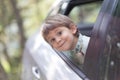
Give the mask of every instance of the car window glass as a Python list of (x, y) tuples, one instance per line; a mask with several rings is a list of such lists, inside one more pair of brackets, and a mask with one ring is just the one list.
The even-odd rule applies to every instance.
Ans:
[[(91, 3), (78, 6), (80, 5), (78, 5), (74, 7), (73, 8), (69, 14), (68, 16), (78, 25), (78, 24), (81, 25), (82, 24), (87, 25), (87, 28), (84, 28), (84, 30), (81, 30), (79, 31), (82, 32), (84, 31), (84, 33), (90, 33), (88, 32), (93, 30), (92, 29), (92, 28), (89, 30), (88, 31), (89, 27), (90, 26), (91, 28), (91, 25), (90, 25), (87, 24), (95, 23), (97, 17), (100, 9), (101, 7), (101, 2), (94, 2), (96, 3)], [(75, 66), (76, 64), (79, 68), (80, 67), (81, 70), (83, 65), (79, 64), (78, 61), (73, 60), (73, 56), (72, 58), (70, 53), (66, 54), (67, 53), (63, 54), (68, 57), (74, 64), (75, 62)], [(83, 25), (82, 27), (84, 27)]]

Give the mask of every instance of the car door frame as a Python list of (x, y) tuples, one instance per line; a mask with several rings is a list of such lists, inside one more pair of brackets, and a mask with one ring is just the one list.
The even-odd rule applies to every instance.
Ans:
[(84, 68), (85, 71), (87, 76), (91, 79), (89, 80), (100, 80), (100, 64), (101, 56), (103, 53), (105, 45), (105, 41), (107, 34), (107, 30), (108, 32), (109, 25), (112, 20), (112, 16), (115, 11), (117, 5), (119, 0), (104, 0), (102, 6), (102, 7), (98, 16), (95, 24), (93, 30), (90, 41), (87, 51), (85, 59)]

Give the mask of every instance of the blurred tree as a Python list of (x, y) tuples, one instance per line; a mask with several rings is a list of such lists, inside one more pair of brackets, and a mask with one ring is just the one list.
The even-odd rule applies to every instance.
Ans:
[(2, 66), (1, 65), (0, 63), (0, 80), (8, 80), (8, 77), (7, 77), (5, 72)]
[[(49, 8), (54, 0), (20, 0), (0, 0), (0, 80), (13, 80), (20, 80), (21, 61), (22, 57), (22, 49), (24, 49), (24, 47), (26, 39), (27, 38), (37, 29), (39, 28), (40, 22), (41, 24), (43, 20), (47, 14)], [(8, 63), (7, 64), (3, 61), (5, 60)], [(6, 78), (6, 79), (5, 78), (3, 79), (4, 75)], [(7, 78), (8, 75), (8, 79)]]
[[(21, 62), (22, 54), (20, 55), (18, 59), (14, 58), (13, 59), (10, 55), (11, 52), (9, 52), (9, 48), (10, 50), (9, 45), (10, 39), (14, 40), (12, 39), (13, 37), (9, 35), (11, 35), (9, 27), (10, 28), (9, 24), (10, 25), (13, 21), (14, 20), (16, 20), (18, 25), (19, 31), (20, 34), (17, 34), (21, 36), (20, 40), (21, 42), (20, 41), (21, 49), (18, 51), (22, 53), (22, 49), (24, 48), (25, 38), (23, 28), (23, 24), (22, 19), (20, 15), (19, 11), (16, 5), (17, 4), (15, 0), (0, 0), (0, 48), (2, 48), (0, 56), (1, 59), (4, 56), (5, 59), (11, 68), (10, 72), (7, 71), (8, 65), (7, 65), (4, 63), (3, 62), (4, 61), (0, 59), (1, 60), (0, 63), (1, 61), (3, 63), (1, 67), (0, 65), (0, 80), (7, 80), (7, 78), (7, 77), (6, 78), (6, 79), (1, 79), (5, 77), (3, 76), (10, 76), (9, 77), (10, 80), (16, 79), (14, 80), (18, 79), (17, 80), (19, 79), (18, 76), (15, 76), (16, 75), (19, 73), (19, 69), (16, 73), (16, 67), (18, 70), (19, 65), (18, 64), (18, 60), (20, 64)], [(8, 72), (9, 73), (8, 75), (4, 73)], [(14, 74), (14, 77), (11, 76), (13, 76)], [(3, 65), (3, 69), (2, 67)], [(2, 75), (3, 77), (1, 77)]]
[[(6, 26), (10, 23), (10, 16), (8, 15), (11, 15), (11, 10), (8, 14), (8, 11), (7, 13), (8, 7), (6, 7), (6, 3), (9, 3), (7, 2), (9, 1), (1, 0), (0, 1), (0, 19), (1, 17), (0, 22), (0, 42), (2, 50), (0, 52), (1, 53), (0, 55), (2, 58), (1, 54), (3, 53), (4, 53), (3, 56), (4, 54), (6, 58), (9, 63), (11, 64), (11, 61), (9, 56), (8, 56), (6, 42), (7, 35), (6, 37), (5, 30)], [(8, 80), (8, 78), (6, 72), (5, 70), (4, 72), (4, 69), (2, 65), (0, 63), (0, 80)], [(1, 63), (1, 59), (0, 61)], [(8, 5), (9, 5), (10, 4), (8, 4)]]
[(25, 41), (26, 39), (25, 38), (23, 26), (23, 22), (22, 18), (20, 14), (20, 12), (16, 5), (17, 4), (16, 0), (10, 0), (13, 10), (14, 14), (15, 15), (18, 26), (19, 27), (20, 39), (21, 48), (23, 49), (24, 47)]

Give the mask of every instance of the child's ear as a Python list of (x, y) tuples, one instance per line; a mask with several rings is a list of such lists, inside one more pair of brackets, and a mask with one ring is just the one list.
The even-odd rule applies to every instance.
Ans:
[(74, 24), (70, 24), (70, 29), (74, 35), (77, 31), (77, 26)]

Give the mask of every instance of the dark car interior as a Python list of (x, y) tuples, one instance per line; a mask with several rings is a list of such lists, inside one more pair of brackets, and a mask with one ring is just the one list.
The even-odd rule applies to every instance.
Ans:
[(79, 31), (80, 29), (81, 34), (91, 37), (91, 35), (93, 28), (94, 24), (90, 23), (92, 24), (77, 24)]

